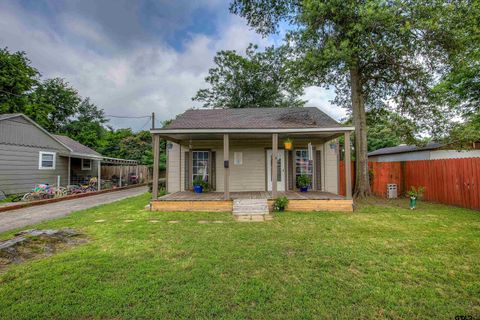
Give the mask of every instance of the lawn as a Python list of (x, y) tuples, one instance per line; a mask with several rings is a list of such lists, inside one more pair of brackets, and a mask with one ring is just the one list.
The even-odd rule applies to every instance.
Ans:
[[(156, 213), (143, 210), (149, 196), (145, 195), (75, 213), (67, 217), (40, 224), (37, 228), (54, 228), (73, 227), (89, 236), (89, 242), (54, 255), (11, 266), (0, 273), (0, 319), (60, 318), (64, 319), (201, 318), (270, 319), (275, 318), (406, 319), (452, 319), (458, 315), (480, 316), (480, 212), (432, 204), (420, 203), (417, 211), (408, 211), (406, 201), (362, 203), (356, 213), (278, 213), (273, 221), (256, 223), (236, 223), (229, 214), (207, 213)], [(11, 236), (11, 232), (0, 235), (1, 240)], [(211, 223), (198, 223), (202, 219)]]

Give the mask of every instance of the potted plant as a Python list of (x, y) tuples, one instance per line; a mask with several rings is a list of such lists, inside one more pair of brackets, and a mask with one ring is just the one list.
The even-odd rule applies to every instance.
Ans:
[(284, 141), (284, 146), (285, 150), (292, 150), (293, 146), (293, 140), (289, 138)]
[(414, 210), (416, 207), (416, 201), (421, 197), (422, 197), (425, 190), (425, 188), (421, 186), (415, 187), (416, 186), (412, 186), (408, 192), (407, 190), (407, 195), (409, 196), (410, 200), (409, 206), (411, 210)]
[(197, 176), (193, 181), (193, 188), (195, 193), (201, 193), (208, 188), (208, 183), (201, 178), (202, 177)]
[(285, 196), (283, 196), (276, 199), (275, 200), (273, 206), (273, 210), (277, 212), (283, 212), (288, 204), (289, 201), (287, 197)]
[(299, 187), (301, 192), (307, 192), (308, 190), (308, 188), (311, 184), (311, 180), (310, 176), (305, 174), (301, 174), (301, 175), (297, 177), (297, 183)]

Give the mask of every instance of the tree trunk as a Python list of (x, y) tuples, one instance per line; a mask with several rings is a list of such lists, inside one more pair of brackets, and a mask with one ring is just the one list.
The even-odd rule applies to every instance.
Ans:
[(356, 170), (354, 197), (365, 197), (370, 195), (369, 173), (368, 166), (368, 159), (367, 154), (368, 150), (367, 143), (367, 130), (365, 110), (363, 97), (361, 75), (358, 65), (356, 65), (351, 67), (350, 72), (352, 109), (353, 117), (353, 124), (355, 128), (355, 148)]

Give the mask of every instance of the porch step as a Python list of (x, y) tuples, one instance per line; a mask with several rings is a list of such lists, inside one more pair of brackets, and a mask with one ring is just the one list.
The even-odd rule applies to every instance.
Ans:
[(236, 199), (233, 203), (233, 212), (232, 212), (234, 216), (250, 216), (267, 215), (269, 214), (268, 203), (266, 199)]

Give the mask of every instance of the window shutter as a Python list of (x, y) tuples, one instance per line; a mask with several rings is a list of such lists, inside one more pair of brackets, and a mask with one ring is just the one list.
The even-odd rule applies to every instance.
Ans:
[(321, 151), (319, 150), (318, 149), (315, 153), (315, 174), (316, 190), (322, 190), (321, 175)]
[(210, 160), (211, 158), (210, 171), (210, 186), (212, 191), (215, 191), (216, 189), (216, 152), (212, 150)]
[(293, 151), (288, 151), (287, 156), (287, 165), (288, 185), (288, 190), (294, 190), (295, 188), (295, 181), (294, 164), (295, 160), (293, 155)]
[(188, 151), (184, 153), (184, 169), (185, 173), (184, 178), (184, 189), (186, 190), (190, 190), (191, 188), (190, 166), (190, 152)]

